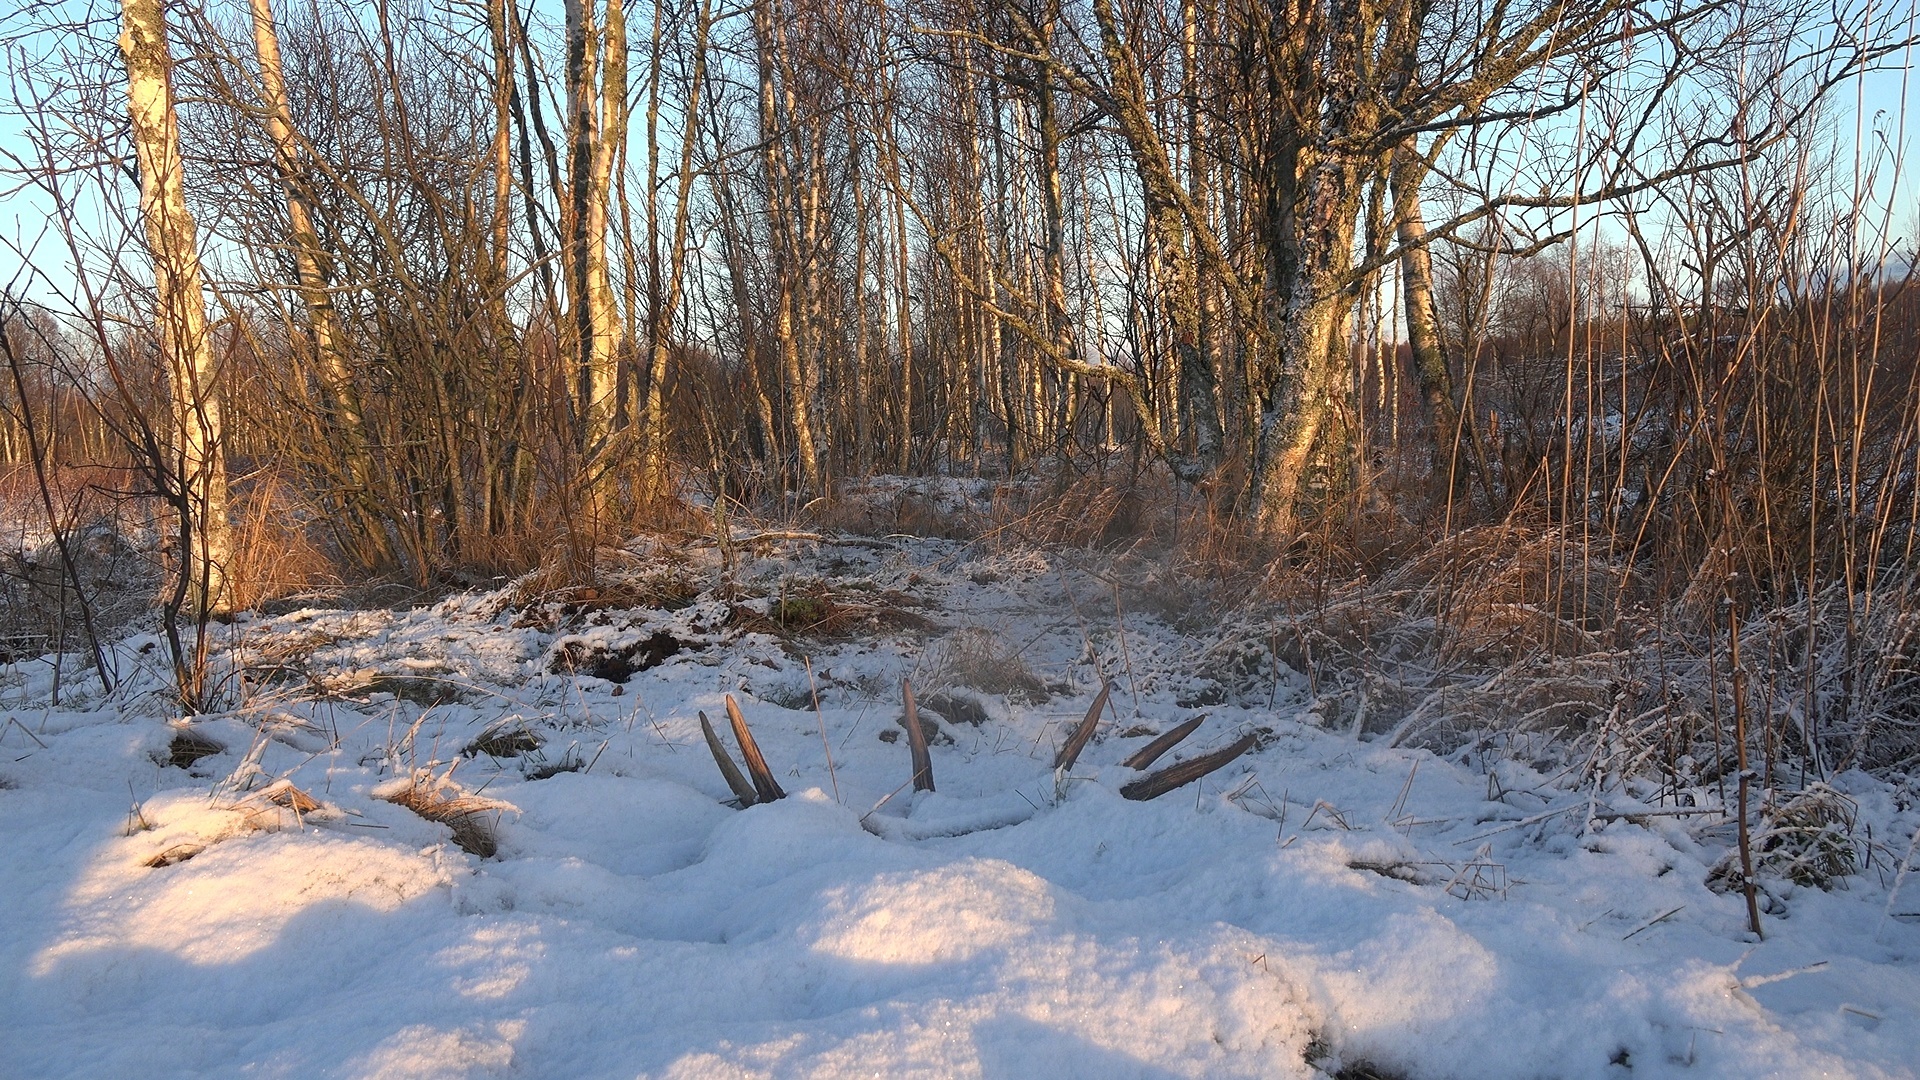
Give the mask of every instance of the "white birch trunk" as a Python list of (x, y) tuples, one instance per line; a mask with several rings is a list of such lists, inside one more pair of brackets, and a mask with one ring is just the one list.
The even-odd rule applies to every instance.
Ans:
[(129, 114), (141, 182), (140, 206), (155, 276), (160, 351), (167, 370), (174, 443), (170, 470), (179, 488), (180, 529), (186, 539), (182, 571), (189, 585), (188, 600), (196, 615), (226, 611), (232, 598), (228, 584), (227, 484), (221, 447), (222, 424), (197, 251), (196, 224), (186, 206), (178, 130), (171, 83), (171, 61), (161, 0), (123, 0), (123, 31), (118, 41), (128, 69)]

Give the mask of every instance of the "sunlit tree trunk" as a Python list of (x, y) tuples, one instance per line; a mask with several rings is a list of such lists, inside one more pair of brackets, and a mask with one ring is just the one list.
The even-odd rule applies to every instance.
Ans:
[(364, 561), (378, 567), (391, 565), (396, 558), (375, 499), (375, 475), (364, 413), (329, 286), (326, 254), (314, 225), (306, 191), (306, 174), (288, 102), (277, 33), (270, 0), (250, 0), (252, 29), (266, 123), (285, 200), (299, 293), (307, 313), (319, 384), (347, 489), (341, 495), (355, 520), (354, 536)]
[(1427, 169), (1417, 153), (1409, 144), (1396, 151), (1392, 169), (1392, 187), (1397, 238), (1405, 250), (1399, 264), (1402, 306), (1414, 374), (1430, 411), (1433, 427), (1432, 465), (1438, 481), (1459, 487), (1466, 475), (1459, 458), (1461, 433), (1451, 371), (1444, 349), (1433, 292), (1433, 273), (1420, 197), (1420, 185)]
[(1299, 162), (1297, 169), (1272, 178), (1268, 227), (1275, 312), (1272, 323), (1278, 353), (1258, 376), (1255, 389), (1260, 424), (1249, 491), (1257, 527), (1270, 538), (1293, 535), (1316, 480), (1329, 489), (1345, 482), (1350, 435), (1347, 411), (1352, 373), (1346, 331), (1353, 298), (1339, 288), (1350, 265), (1362, 187), (1354, 165), (1329, 148), (1338, 138), (1331, 132), (1295, 154), (1281, 155), (1281, 162)]
[[(644, 415), (646, 425), (645, 492), (654, 498), (663, 495), (668, 489), (667, 425), (669, 420), (665, 389), (669, 374), (671, 326), (677, 314), (684, 286), (692, 206), (695, 149), (697, 144), (697, 118), (702, 104), (701, 91), (707, 79), (707, 42), (712, 19), (710, 0), (703, 0), (697, 7), (692, 72), (683, 117), (673, 224), (662, 296), (658, 299), (649, 332), (649, 367)], [(659, 60), (656, 56), (650, 86), (657, 86)], [(656, 4), (655, 20), (663, 19), (665, 4)], [(657, 130), (657, 116), (649, 115), (649, 130)]]
[(796, 231), (794, 203), (798, 201), (791, 167), (790, 144), (798, 135), (785, 129), (793, 117), (783, 116), (775, 78), (783, 34), (775, 20), (773, 0), (756, 0), (752, 12), (757, 54), (762, 155), (772, 233), (776, 291), (773, 332), (778, 353), (780, 377), (786, 383), (788, 414), (801, 480), (809, 491), (820, 492), (823, 478), (816, 440), (808, 374), (803, 368), (801, 349), (801, 283), (797, 280), (800, 268), (801, 240)]
[[(627, 122), (627, 50), (623, 0), (607, 0), (604, 25), (599, 24), (594, 0), (567, 0), (570, 173), (569, 299), (577, 376), (581, 442), (591, 469), (598, 469), (615, 431), (621, 318), (609, 268), (608, 233), (612, 174)], [(595, 492), (603, 487), (596, 477), (589, 480)]]
[(118, 42), (128, 71), (129, 114), (140, 179), (140, 208), (155, 278), (160, 352), (167, 373), (173, 436), (171, 479), (184, 549), (180, 553), (190, 607), (196, 615), (225, 611), (230, 604), (227, 484), (222, 451), (222, 423), (214, 360), (206, 320), (195, 223), (186, 206), (183, 169), (172, 87), (172, 65), (161, 0), (123, 0), (123, 28)]

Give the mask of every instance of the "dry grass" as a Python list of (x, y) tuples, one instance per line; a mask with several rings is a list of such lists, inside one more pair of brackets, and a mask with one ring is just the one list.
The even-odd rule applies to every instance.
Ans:
[(449, 827), (454, 841), (460, 848), (480, 858), (491, 858), (498, 850), (495, 828), (497, 812), (505, 808), (505, 804), (467, 793), (451, 780), (452, 767), (438, 775), (430, 769), (417, 769), (409, 776), (374, 789), (375, 796), (406, 808), (423, 818)]
[[(165, 826), (164, 847), (142, 861), (142, 865), (154, 870), (187, 862), (221, 842), (254, 834), (276, 832), (287, 827), (304, 825), (309, 818), (336, 820), (340, 815), (336, 808), (328, 807), (284, 777), (236, 801), (223, 805), (185, 830), (176, 825)], [(140, 807), (134, 806), (127, 835), (163, 828), (147, 820)]]
[(523, 720), (514, 719), (493, 724), (476, 736), (462, 751), (462, 755), (469, 758), (483, 755), (495, 758), (511, 758), (539, 751), (546, 741), (527, 726)]
[(226, 572), (235, 609), (254, 609), (278, 599), (319, 588), (338, 587), (345, 579), (340, 566), (315, 535), (321, 511), (292, 484), (271, 474), (257, 476), (236, 488), (230, 510), (231, 553)]
[(537, 568), (521, 575), (497, 594), (497, 611), (520, 611), (519, 625), (551, 630), (571, 619), (597, 611), (645, 608), (676, 611), (693, 602), (712, 582), (680, 554), (691, 537), (683, 534), (648, 534), (621, 547), (600, 547), (590, 562), (575, 559), (562, 551), (553, 551)]
[(825, 579), (784, 580), (765, 600), (765, 611), (741, 602), (732, 605), (730, 626), (743, 631), (817, 640), (844, 640), (887, 631), (926, 632), (935, 625), (916, 610), (920, 603), (905, 592), (840, 585)]
[[(1852, 800), (1822, 783), (1814, 783), (1805, 790), (1763, 810), (1751, 841), (1756, 874), (1790, 881), (1799, 886), (1831, 890), (1861, 868), (1861, 846), (1854, 836), (1859, 807)], [(1729, 851), (1710, 871), (1706, 883), (1717, 892), (1731, 892), (1740, 890), (1740, 863), (1737, 851)]]
[(993, 631), (979, 627), (964, 627), (933, 643), (923, 654), (912, 677), (932, 694), (949, 687), (964, 686), (986, 693), (1004, 695), (1019, 701), (1043, 702), (1049, 697), (1046, 685), (1027, 665), (1015, 647)]
[(1164, 469), (1155, 468), (1136, 472), (1098, 470), (1080, 476), (1064, 470), (1047, 479), (1044, 486), (1019, 498), (996, 500), (990, 526), (980, 533), (981, 542), (1004, 548), (1105, 548), (1154, 542), (1172, 536), (1177, 518), (1179, 496), (1176, 486)]
[(183, 725), (177, 727), (170, 741), (163, 763), (184, 770), (192, 768), (199, 760), (226, 752), (225, 747), (212, 739)]

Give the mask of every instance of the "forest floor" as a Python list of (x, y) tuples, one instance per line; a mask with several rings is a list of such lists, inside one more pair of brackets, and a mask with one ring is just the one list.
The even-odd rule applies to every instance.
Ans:
[[(1376, 1077), (1914, 1077), (1920, 1042), (1920, 886), (1897, 878), (1920, 817), (1910, 789), (1851, 772), (1831, 781), (1880, 856), (1828, 890), (1768, 881), (1763, 942), (1750, 937), (1744, 899), (1705, 884), (1734, 841), (1727, 818), (1595, 786), (1538, 739), (1483, 738), (1445, 757), (1324, 721), (1308, 675), (1281, 664), (1256, 627), (1139, 602), (1113, 563), (1091, 553), (932, 539), (830, 537), (687, 546), (640, 540), (614, 555), (602, 588), (541, 591), (535, 578), (409, 610), (300, 610), (226, 626), (216, 662), (240, 706), (189, 720), (167, 711), (165, 653), (150, 636), (120, 643), (123, 687), (109, 698), (69, 658), (57, 705), (46, 660), (9, 665), (0, 705), (0, 1077), (38, 1077)], [(1198, 782), (1142, 802), (1120, 793), (1142, 774), (1121, 764), (1155, 736), (1205, 712), (1199, 729), (1153, 769), (1256, 737), (1254, 749)], [(733, 696), (785, 797), (739, 810), (700, 730), (703, 711), (737, 761), (725, 698)], [(900, 681), (914, 684), (937, 790), (912, 790)], [(1072, 768), (1055, 772), (1055, 753), (1110, 681), (1097, 731)]]

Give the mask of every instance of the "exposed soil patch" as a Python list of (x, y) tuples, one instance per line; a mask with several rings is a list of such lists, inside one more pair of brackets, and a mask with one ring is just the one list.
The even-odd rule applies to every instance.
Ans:
[(550, 667), (552, 673), (584, 675), (623, 685), (636, 673), (648, 670), (691, 647), (690, 643), (684, 642), (663, 630), (645, 639), (618, 649), (608, 649), (577, 641), (570, 641), (561, 646)]
[(983, 725), (989, 718), (984, 705), (978, 700), (967, 696), (947, 693), (931, 694), (917, 702), (920, 709), (935, 712), (950, 724), (958, 725), (963, 723), (977, 727)]
[(820, 580), (783, 585), (775, 595), (768, 597), (765, 613), (745, 604), (735, 604), (731, 611), (730, 624), (745, 631), (832, 640), (847, 639), (890, 630), (924, 633), (938, 629), (933, 621), (913, 610), (920, 602), (908, 593), (896, 590), (879, 591), (831, 585)]
[(381, 674), (374, 677), (365, 687), (367, 693), (388, 693), (399, 699), (426, 707), (441, 706), (458, 702), (464, 697), (461, 687), (442, 678), (418, 676)]
[[(954, 742), (953, 737), (943, 730), (937, 721), (925, 715), (919, 715), (917, 720), (928, 745), (951, 746)], [(901, 731), (906, 731), (906, 716), (902, 714), (895, 717), (895, 722)], [(886, 740), (890, 742), (897, 740), (899, 734), (895, 733), (895, 738)], [(887, 732), (883, 732), (882, 737), (884, 739)]]
[(188, 729), (179, 729), (170, 741), (163, 763), (183, 770), (190, 769), (199, 759), (224, 753), (225, 747), (206, 736)]
[(462, 753), (467, 757), (487, 756), (497, 758), (510, 758), (537, 751), (543, 746), (544, 740), (532, 731), (518, 727), (488, 729), (468, 744)]

